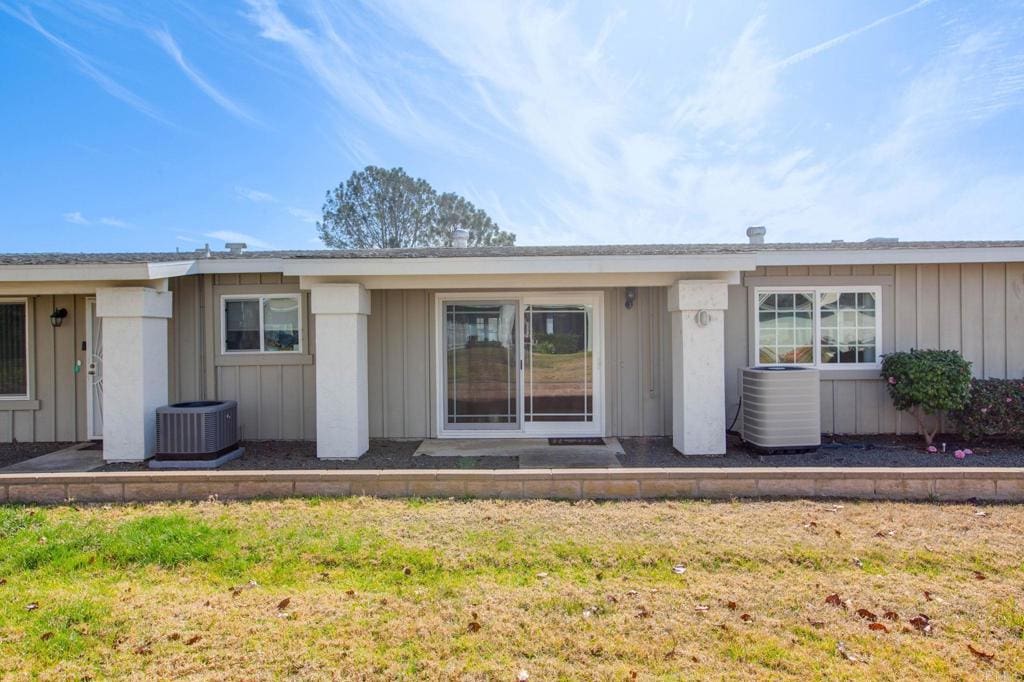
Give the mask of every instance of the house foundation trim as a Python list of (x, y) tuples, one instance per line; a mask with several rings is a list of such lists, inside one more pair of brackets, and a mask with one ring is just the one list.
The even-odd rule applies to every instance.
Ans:
[(356, 459), (369, 449), (369, 419), (367, 318), (370, 313), (370, 296), (362, 284), (342, 283), (317, 283), (310, 288), (311, 313), (315, 316), (316, 357), (316, 412), (317, 456), (322, 459)]

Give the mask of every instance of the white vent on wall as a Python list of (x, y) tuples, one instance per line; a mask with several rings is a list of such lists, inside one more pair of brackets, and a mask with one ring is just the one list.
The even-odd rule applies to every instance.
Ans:
[(785, 366), (768, 366), (742, 369), (742, 437), (745, 442), (757, 449), (770, 452), (817, 449), (821, 442), (820, 413), (820, 377), (817, 369)]

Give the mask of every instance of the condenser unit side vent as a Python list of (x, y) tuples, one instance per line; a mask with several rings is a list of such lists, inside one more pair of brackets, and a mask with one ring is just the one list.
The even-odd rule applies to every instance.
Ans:
[(818, 370), (811, 368), (779, 366), (746, 368), (742, 372), (742, 437), (744, 442), (761, 451), (778, 452), (816, 449), (821, 443), (820, 408), (820, 380)]

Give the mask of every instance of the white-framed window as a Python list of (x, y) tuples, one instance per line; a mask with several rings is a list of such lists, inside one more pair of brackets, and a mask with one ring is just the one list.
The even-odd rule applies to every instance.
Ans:
[(821, 286), (817, 287), (759, 287), (755, 289), (754, 299), (756, 364), (815, 366), (825, 369), (877, 367), (881, 360), (881, 287), (850, 287)]
[(0, 399), (27, 399), (29, 395), (29, 314), (27, 299), (5, 299), (0, 299)]
[(302, 353), (302, 294), (286, 294), (223, 295), (221, 299), (222, 352), (226, 354), (249, 353)]

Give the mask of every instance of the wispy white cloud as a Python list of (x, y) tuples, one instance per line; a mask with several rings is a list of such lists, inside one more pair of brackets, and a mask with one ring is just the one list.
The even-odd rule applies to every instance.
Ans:
[(239, 186), (235, 188), (237, 195), (254, 203), (270, 203), (278, 201), (272, 194), (262, 191), (246, 187)]
[(797, 52), (773, 64), (773, 68), (784, 68), (800, 62), (840, 45), (857, 36), (931, 4), (935, 0), (919, 0), (919, 1), (903, 9), (875, 20), (865, 25)]
[(129, 228), (133, 226), (126, 221), (115, 217), (106, 216), (95, 219), (89, 219), (80, 211), (75, 211), (62, 214), (63, 219), (68, 223), (80, 225), (86, 225), (99, 224), (111, 227), (122, 228)]
[(289, 214), (305, 223), (315, 224), (321, 217), (321, 215), (313, 211), (305, 209), (293, 207), (289, 207), (287, 211)]
[(216, 230), (204, 234), (205, 237), (226, 242), (242, 242), (247, 244), (249, 248), (262, 249), (273, 249), (274, 247), (268, 242), (250, 234), (228, 230)]
[(97, 221), (101, 224), (113, 227), (124, 228), (128, 228), (132, 227), (131, 224), (125, 221), (118, 218), (110, 217), (102, 217)]
[(148, 32), (151, 39), (168, 54), (190, 81), (194, 84), (214, 102), (224, 110), (241, 120), (252, 123), (258, 123), (257, 119), (244, 107), (237, 103), (211, 84), (203, 75), (186, 60), (177, 42), (166, 28), (153, 29)]
[(148, 102), (118, 82), (98, 67), (92, 58), (46, 29), (42, 25), (27, 8), (14, 9), (0, 2), (0, 9), (31, 28), (70, 57), (73, 62), (80, 71), (95, 82), (111, 96), (127, 104), (144, 115), (167, 125), (174, 125), (166, 119)]

